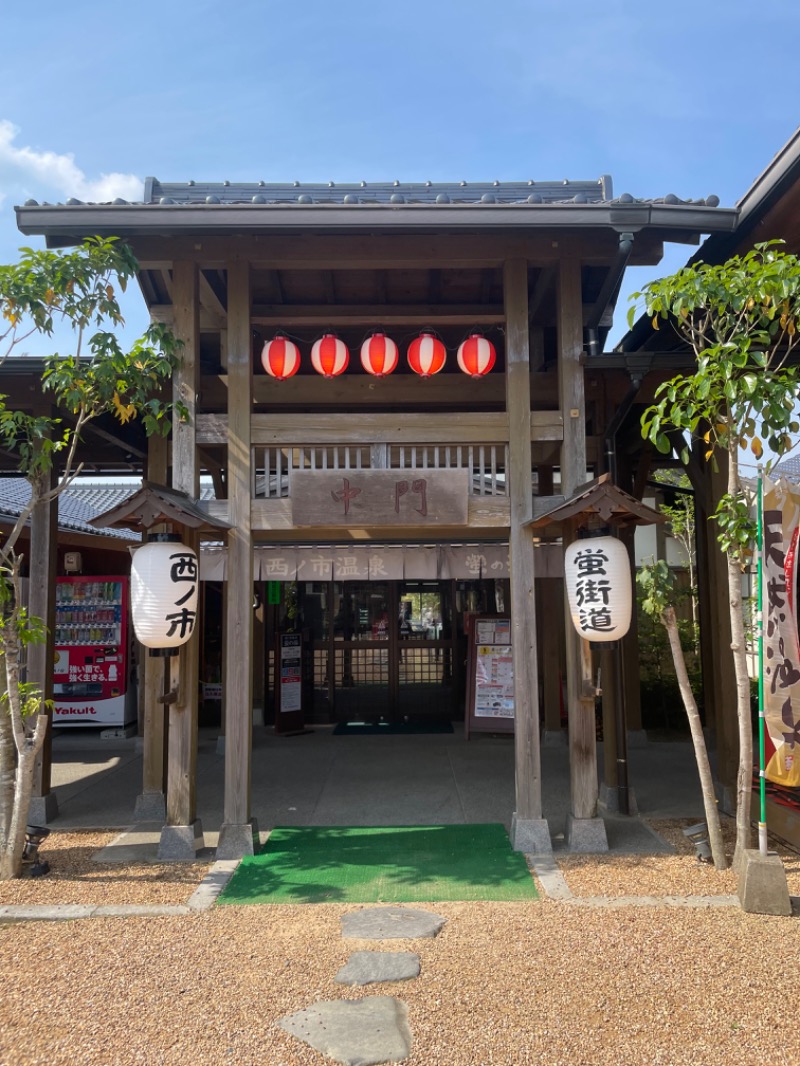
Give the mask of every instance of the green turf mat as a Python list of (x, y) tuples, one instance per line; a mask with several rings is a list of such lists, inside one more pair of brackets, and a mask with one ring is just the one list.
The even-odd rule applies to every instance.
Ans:
[(245, 856), (219, 899), (219, 904), (357, 902), (380, 903), (488, 900), (505, 901), (538, 899), (533, 879), (523, 855), (512, 850), (505, 827), (496, 824), (397, 827), (276, 827), (258, 856)]

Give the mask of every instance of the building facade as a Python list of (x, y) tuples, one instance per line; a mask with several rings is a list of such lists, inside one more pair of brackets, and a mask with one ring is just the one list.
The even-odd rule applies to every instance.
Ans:
[[(594, 476), (609, 470), (624, 489), (636, 489), (637, 456), (615, 448), (621, 417), (650, 394), (658, 375), (640, 373), (627, 357), (601, 354), (625, 266), (658, 263), (665, 240), (695, 242), (702, 233), (731, 231), (737, 214), (709, 201), (643, 201), (613, 194), (610, 178), (587, 182), (462, 184), (165, 184), (148, 179), (142, 203), (27, 205), (17, 210), (19, 227), (56, 247), (99, 233), (128, 240), (140, 262), (140, 285), (152, 318), (170, 324), (185, 346), (173, 389), (191, 413), (166, 446), (152, 440), (143, 473), (199, 500), (201, 476), (213, 482), (215, 498), (201, 507), (229, 527), (224, 543), (207, 552), (223, 585), (224, 642), (219, 651), (225, 712), (225, 814), (218, 855), (232, 857), (251, 851), (250, 764), (254, 671), (254, 582), (278, 582), (275, 606), (307, 633), (314, 715), (345, 721), (464, 714), (463, 644), (472, 614), (507, 614), (513, 659), (516, 806), (512, 829), (516, 848), (535, 852), (551, 846), (542, 813), (540, 736), (561, 730), (562, 678), (569, 729), (572, 796), (568, 843), (578, 851), (602, 846), (593, 716), (586, 713), (579, 640), (564, 618), (558, 551), (536, 543), (527, 523), (555, 496), (568, 497)], [(144, 798), (165, 799), (164, 855), (192, 854), (202, 837), (195, 810), (199, 642), (193, 639), (173, 664), (176, 699), (170, 704), (168, 779), (164, 785), (156, 714), (161, 675), (147, 676)], [(375, 333), (396, 341), (400, 359), (392, 373), (376, 377), (358, 359), (362, 344)], [(471, 334), (492, 342), (497, 360), (488, 374), (472, 377), (459, 368), (455, 353)], [(278, 335), (299, 349), (300, 369), (283, 381), (264, 371), (263, 346)], [(637, 728), (635, 632), (626, 642), (628, 666), (615, 689), (629, 688), (628, 727)], [(340, 373), (341, 347), (329, 339), (315, 369), (311, 354), (322, 337), (334, 337), (351, 355)], [(440, 372), (425, 374), (442, 345), (447, 357)], [(614, 776), (615, 741), (609, 747), (606, 781)]]

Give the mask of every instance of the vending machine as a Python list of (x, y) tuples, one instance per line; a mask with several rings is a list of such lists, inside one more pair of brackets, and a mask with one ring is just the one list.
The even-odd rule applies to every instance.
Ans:
[(56, 608), (53, 724), (57, 726), (123, 726), (136, 720), (135, 690), (131, 679), (132, 645), (128, 627), (129, 591), (128, 577), (118, 576), (76, 576), (57, 579)]

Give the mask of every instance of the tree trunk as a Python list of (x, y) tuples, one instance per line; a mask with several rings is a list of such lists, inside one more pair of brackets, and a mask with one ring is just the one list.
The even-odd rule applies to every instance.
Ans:
[(22, 870), (22, 858), (25, 841), (27, 822), (33, 787), (36, 758), (44, 742), (48, 723), (48, 716), (40, 713), (34, 733), (26, 737), (18, 754), (15, 781), (13, 809), (8, 833), (0, 851), (0, 881), (20, 877)]
[[(751, 846), (750, 808), (752, 791), (753, 753), (753, 736), (751, 716), (750, 681), (747, 666), (747, 657), (741, 587), (741, 571), (738, 559), (734, 553), (729, 550), (727, 557), (731, 634), (731, 647), (733, 655), (737, 694), (737, 711), (739, 742), (739, 764), (737, 778), (736, 837), (734, 867), (738, 864), (743, 852)], [(736, 498), (741, 491), (738, 469), (738, 457), (735, 443), (729, 449), (728, 490), (732, 498)]]
[[(20, 661), (21, 645), (19, 612), (16, 606), (4, 621), (2, 640), (3, 652), (0, 658), (3, 674), (0, 686), (7, 696), (6, 704), (0, 708), (4, 721), (4, 730), (1, 736), (3, 767), (10, 756), (14, 760), (13, 787), (9, 809), (8, 772), (3, 779), (3, 799), (7, 820), (0, 846), (0, 881), (21, 876), (22, 857), (34, 780), (36, 759), (44, 743), (49, 720), (46, 714), (37, 714), (35, 728), (31, 731), (24, 719), (24, 696), (20, 683)], [(12, 576), (16, 603), (19, 603), (18, 560), (14, 561)]]
[(704, 807), (714, 865), (717, 870), (726, 870), (728, 865), (724, 850), (713, 780), (700, 717), (689, 680), (679, 634), (674, 608), (667, 606), (662, 616), (669, 640), (678, 683), (683, 703), (688, 717), (703, 798)]
[[(3, 847), (8, 838), (14, 803), (16, 753), (10, 709), (4, 704), (0, 702), (0, 847)], [(4, 658), (0, 654), (0, 697), (6, 692), (5, 679), (6, 675)]]

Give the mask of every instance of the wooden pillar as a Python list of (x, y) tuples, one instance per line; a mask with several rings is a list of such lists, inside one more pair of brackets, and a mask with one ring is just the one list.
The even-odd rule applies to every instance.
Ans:
[(564, 648), (564, 609), (565, 595), (563, 578), (546, 578), (539, 581), (541, 592), (541, 606), (540, 617), (547, 620), (542, 627), (542, 667), (544, 710), (544, 741), (546, 745), (555, 744), (561, 745), (566, 742), (566, 733), (562, 728), (561, 715)]
[[(164, 660), (160, 657), (151, 656), (148, 649), (139, 645), (140, 682), (142, 686), (143, 728), (143, 768), (142, 791), (136, 800), (134, 815), (136, 821), (166, 821), (166, 725), (169, 711), (159, 700), (164, 690)], [(148, 440), (147, 479), (154, 484), (167, 485), (169, 447), (166, 438), (155, 435)], [(164, 526), (158, 526), (148, 532), (160, 531)]]
[[(55, 613), (55, 594), (57, 547), (58, 507), (57, 499), (36, 504), (32, 512), (29, 569), (29, 596), (28, 605), (31, 616), (41, 618), (48, 628), (45, 643), (29, 645), (27, 649), (27, 681), (36, 684), (45, 700), (51, 700), (53, 696), (53, 680)], [(52, 748), (52, 711), (43, 709), (50, 719), (43, 746), (36, 761), (32, 797), (28, 820), (33, 824), (44, 825), (58, 815), (58, 802), (51, 788)], [(55, 471), (50, 471), (46, 487), (53, 488), (57, 479)]]
[(509, 480), (512, 647), (514, 667), (516, 808), (512, 824), (512, 838), (515, 849), (527, 852), (551, 851), (549, 831), (542, 817), (541, 766), (539, 732), (538, 668), (536, 650), (536, 621), (534, 591), (534, 557), (532, 535), (525, 525), (532, 517), (532, 476), (528, 303), (528, 269), (526, 260), (509, 260), (504, 265), (504, 293), (506, 324), (506, 403), (509, 427)]
[[(567, 843), (571, 850), (587, 852), (608, 850), (604, 824), (597, 816), (598, 782), (591, 652), (588, 643), (579, 637), (565, 611), (567, 704), (569, 729), (571, 808), (567, 826)], [(587, 479), (585, 395), (583, 365), (583, 317), (580, 262), (573, 258), (564, 258), (559, 262), (558, 283), (558, 328), (559, 348), (558, 371), (559, 399), (564, 425), (561, 453), (561, 491), (568, 497)], [(564, 544), (568, 545), (574, 534), (574, 527), (564, 530)]]
[(250, 315), (250, 276), (248, 263), (236, 260), (228, 264), (228, 515), (231, 526), (228, 537), (226, 663), (224, 815), (217, 852), (218, 859), (235, 859), (254, 852), (258, 829), (250, 816), (253, 681), (252, 674), (253, 626), (253, 553), (251, 522), (251, 454), (252, 354)]
[[(177, 697), (169, 706), (168, 717), (167, 790), (166, 805), (167, 821), (162, 831), (158, 857), (169, 860), (190, 859), (204, 844), (202, 826), (196, 818), (196, 774), (199, 697), (199, 632), (196, 626), (192, 638), (169, 660), (170, 689), (177, 689)], [(186, 261), (175, 261), (173, 275), (174, 331), (183, 344), (180, 365), (173, 378), (173, 396), (188, 408), (188, 419), (184, 422), (174, 421), (172, 439), (172, 486), (196, 499), (199, 491), (199, 474), (196, 444), (196, 415), (199, 369), (198, 281), (196, 264)], [(185, 532), (185, 544), (198, 548), (197, 534)]]

